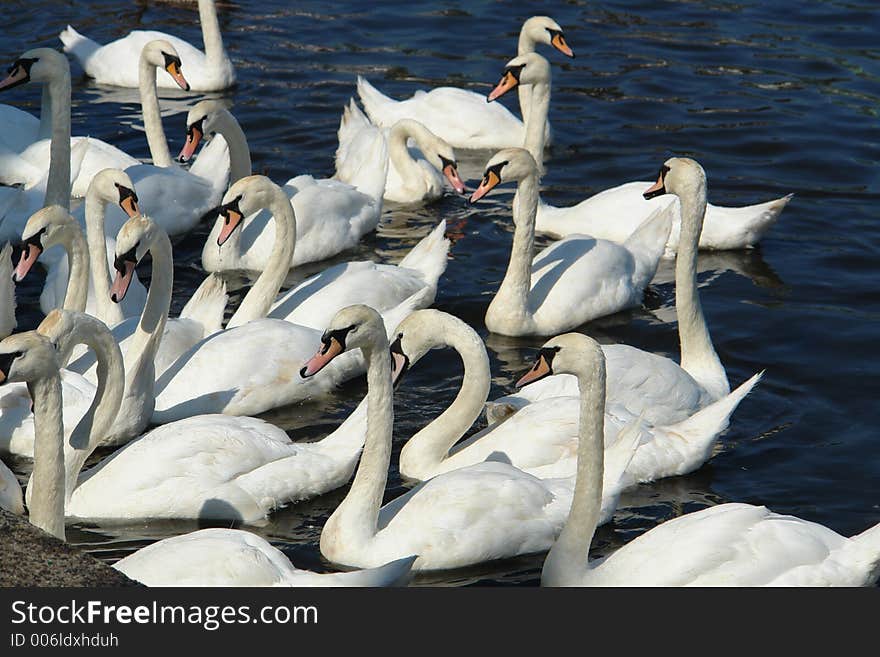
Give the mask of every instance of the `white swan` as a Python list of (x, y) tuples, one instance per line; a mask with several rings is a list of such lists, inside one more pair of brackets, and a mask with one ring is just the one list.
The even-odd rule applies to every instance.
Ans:
[[(132, 31), (126, 36), (103, 46), (80, 34), (70, 25), (58, 35), (66, 52), (72, 54), (88, 75), (99, 83), (127, 87), (139, 86), (138, 59), (144, 46), (149, 42), (158, 39), (166, 40), (174, 46), (191, 72), (188, 76), (193, 91), (218, 91), (232, 86), (236, 79), (233, 66), (224, 49), (214, 0), (198, 0), (198, 7), (204, 45), (204, 53), (184, 40), (159, 31)], [(158, 85), (164, 87), (174, 87), (167, 79), (158, 79)]]
[[(598, 193), (571, 207), (555, 207), (539, 200), (536, 217), (535, 229), (559, 238), (575, 233), (583, 233), (618, 242), (625, 242), (656, 209), (673, 209), (675, 218), (666, 246), (668, 255), (674, 254), (679, 244), (681, 227), (679, 205), (674, 197), (657, 200), (646, 200), (641, 193), (649, 183), (630, 182)], [(773, 224), (793, 196), (787, 196), (760, 204), (741, 207), (724, 207), (708, 204), (705, 222), (699, 245), (702, 249), (740, 249), (755, 246)], [(515, 87), (522, 93), (523, 89), (549, 89), (551, 75), (548, 61), (536, 52), (519, 56), (508, 62), (502, 81), (488, 97), (491, 101)], [(540, 165), (544, 150), (544, 134), (540, 129), (547, 117), (549, 104), (540, 102), (537, 96), (533, 94), (531, 114), (526, 114), (526, 136), (523, 146), (530, 151)]]
[[(52, 50), (43, 48), (26, 52), (14, 63), (7, 78), (0, 82), (0, 90), (34, 81), (44, 83), (40, 119), (37, 132), (24, 128), (21, 135), (16, 137), (4, 137), (0, 143), (9, 144), (8, 151), (0, 154), (0, 182), (7, 184), (24, 184), (26, 188), (36, 185), (49, 167), (52, 157), (52, 137), (63, 122), (67, 122), (66, 136), (72, 147), (79, 146), (83, 154), (81, 163), (72, 178), (70, 196), (83, 197), (92, 178), (98, 171), (108, 167), (124, 168), (140, 162), (111, 144), (92, 137), (70, 137), (70, 79), (69, 64), (64, 56)], [(20, 127), (21, 119), (9, 115), (10, 123), (3, 122), (4, 134), (10, 134)]]
[[(351, 489), (324, 526), (320, 542), (321, 554), (333, 563), (366, 568), (409, 553), (420, 555), (412, 567), (417, 570), (450, 569), (517, 555), (543, 551), (552, 543), (571, 502), (573, 479), (541, 480), (503, 462), (486, 462), (439, 475), (381, 507), (391, 456), (393, 415), (390, 350), (381, 318), (374, 310), (360, 304), (342, 309), (333, 319), (323, 337), (321, 350), (304, 365), (301, 375), (310, 378), (346, 351), (361, 348), (367, 361), (367, 437)], [(603, 496), (603, 518), (609, 518), (615, 507), (620, 490), (610, 473)], [(638, 433), (632, 429), (621, 436), (632, 455)]]
[[(404, 584), (414, 557), (408, 557), (374, 570), (357, 573), (318, 575), (296, 569), (274, 548), (261, 538), (242, 530), (203, 530), (161, 541), (123, 559), (115, 566), (121, 571), (149, 585), (181, 584), (207, 586), (227, 585), (244, 586), (374, 586)], [(86, 450), (65, 449), (64, 432), (59, 408), (62, 404), (58, 356), (50, 339), (34, 331), (7, 337), (0, 345), (0, 383), (11, 381), (26, 382), (34, 392), (35, 411), (41, 419), (38, 425), (36, 456), (28, 490), (30, 522), (60, 539), (65, 540), (65, 500), (71, 487), (70, 472), (78, 470)], [(92, 446), (100, 435), (99, 414), (109, 414), (120, 401), (121, 388), (116, 380), (116, 393), (111, 392), (113, 382), (108, 381), (92, 408), (94, 421), (81, 424), (82, 434)], [(113, 341), (105, 336), (106, 343), (112, 349)]]
[(769, 512), (766, 508), (743, 504), (723, 504), (670, 520), (648, 531), (603, 559), (589, 561), (588, 550), (602, 511), (602, 492), (596, 482), (603, 479), (602, 409), (604, 405), (605, 373), (603, 352), (595, 341), (579, 333), (555, 337), (544, 345), (538, 363), (521, 381), (525, 384), (555, 371), (577, 376), (582, 407), (580, 416), (577, 481), (570, 513), (565, 526), (545, 559), (541, 581), (543, 586), (764, 586), (871, 585), (880, 575), (880, 524), (853, 538), (846, 538), (819, 524)]
[[(355, 185), (365, 170), (370, 171), (381, 170), (387, 158), (388, 173), (384, 189), (384, 200), (410, 204), (430, 201), (442, 196), (444, 191), (444, 177), (457, 193), (464, 193), (465, 187), (458, 174), (456, 156), (451, 146), (416, 120), (402, 118), (386, 129), (373, 126), (352, 99), (344, 109), (338, 132), (338, 146), (335, 159), (336, 178)], [(408, 145), (411, 139), (418, 149), (411, 149)]]
[[(6, 243), (0, 251), (0, 338), (6, 338), (16, 328), (15, 305), (15, 289), (12, 280), (12, 244)], [(23, 514), (24, 508), (21, 487), (15, 475), (4, 463), (0, 460), (0, 507), (15, 514)]]
[[(500, 104), (486, 104), (483, 95), (453, 87), (440, 87), (427, 92), (419, 91), (412, 97), (403, 101), (391, 100), (359, 75), (357, 83), (358, 93), (368, 115), (373, 123), (384, 128), (389, 128), (400, 119), (414, 119), (425, 125), (430, 131), (456, 148), (467, 149), (498, 149), (522, 145), (524, 138), (524, 124)], [(570, 58), (574, 56), (566, 42), (561, 27), (548, 16), (535, 16), (524, 23), (519, 36), (518, 54), (533, 52), (538, 42), (551, 45)], [(525, 90), (520, 98), (523, 117), (527, 117), (528, 96)], [(545, 120), (544, 133), (549, 141), (550, 129)]]
[[(49, 206), (31, 216), (22, 232), (23, 250), (14, 274), (16, 282), (23, 280), (42, 253), (56, 245), (62, 245), (66, 254), (50, 263), (40, 301), (41, 310), (46, 313), (58, 307), (89, 312), (108, 324), (123, 320), (123, 313), (129, 316), (139, 314), (145, 304), (147, 293), (143, 285), (135, 276), (132, 286), (134, 293), (121, 309), (113, 307), (114, 312), (107, 312), (107, 307), (111, 305), (109, 297), (98, 293), (94, 281), (101, 272), (93, 272), (92, 268), (100, 268), (107, 260), (107, 248), (115, 245), (115, 240), (103, 237), (103, 221), (104, 207), (111, 202), (120, 206), (130, 217), (138, 214), (137, 197), (127, 176), (121, 171), (108, 169), (96, 175), (88, 193), (85, 207), (88, 239), (83, 236), (81, 227), (67, 211), (59, 206)], [(109, 264), (104, 264), (105, 271)]]
[[(315, 327), (319, 318), (328, 317), (353, 298), (369, 297), (382, 303), (389, 330), (411, 311), (429, 305), (435, 297), (437, 280), (445, 268), (449, 242), (444, 238), (445, 221), (420, 242), (397, 267), (369, 262), (343, 263), (312, 277), (283, 296), (277, 303), (275, 297), (288, 269), (290, 251), (295, 248), (295, 216), (283, 190), (263, 176), (252, 176), (238, 181), (226, 194), (220, 215), (224, 228), (221, 239), (234, 232), (244, 217), (264, 208), (277, 218), (278, 234), (271, 260), (223, 330), (195, 345), (158, 379), (154, 422), (163, 423), (197, 414), (216, 413), (254, 415), (278, 406), (289, 404), (330, 390), (339, 383), (363, 371), (363, 360), (352, 352), (322, 376), (305, 382), (291, 374), (318, 344), (321, 331)], [(270, 309), (275, 316), (286, 319), (265, 318)], [(264, 365), (254, 369), (255, 361)]]
[[(400, 453), (400, 474), (407, 479), (426, 480), (438, 474), (487, 460), (501, 460), (540, 478), (575, 476), (580, 402), (577, 396), (556, 397), (531, 404), (504, 422), (492, 425), (458, 442), (478, 419), (490, 389), (489, 361), (482, 341), (473, 329), (459, 319), (440, 311), (427, 309), (414, 312), (397, 327), (391, 350), (395, 387), (407, 372), (430, 348), (449, 347), (455, 349), (465, 366), (462, 385), (453, 403), (440, 415), (408, 440)], [(612, 463), (624, 462), (623, 485), (627, 486), (688, 473), (702, 466), (711, 455), (718, 436), (728, 425), (731, 414), (760, 378), (759, 373), (729, 395), (679, 423), (667, 426), (651, 426), (617, 403), (605, 407), (605, 431), (606, 457)], [(638, 446), (633, 456), (618, 438), (621, 429), (635, 421), (639, 425)]]
[(476, 202), (502, 181), (517, 181), (518, 185), (512, 208), (515, 228), (510, 260), (506, 274), (486, 313), (486, 326), (492, 332), (513, 336), (550, 334), (574, 328), (584, 323), (640, 304), (644, 290), (656, 271), (670, 227), (671, 219), (668, 212), (657, 212), (623, 245), (585, 235), (572, 235), (549, 246), (533, 258), (535, 210), (537, 206), (539, 173), (538, 166), (528, 151), (519, 148), (501, 150), (487, 162), (483, 180), (469, 200)]
[[(381, 197), (385, 182), (385, 167), (366, 163), (364, 169), (366, 177), (349, 185), (342, 182), (302, 175), (289, 179), (283, 188), (296, 214), (296, 247), (288, 259), (288, 268), (327, 258), (356, 245), (363, 235), (375, 229), (380, 219), (382, 206)], [(270, 212), (264, 209), (248, 217), (242, 230), (230, 238), (226, 248), (218, 248), (218, 238), (223, 228), (223, 221), (218, 218), (203, 248), (202, 263), (205, 270), (213, 272), (235, 269), (262, 271), (267, 265), (275, 240), (275, 223)], [(178, 159), (183, 162), (191, 158), (203, 136), (218, 133), (227, 142), (230, 167), (230, 185), (251, 174), (251, 159), (246, 137), (235, 119), (218, 100), (205, 100), (196, 104), (188, 113), (186, 141)], [(199, 165), (206, 154), (204, 148), (195, 162)]]
[(337, 264), (311, 277), (277, 297), (278, 292), (286, 277), (292, 252), (296, 252), (299, 235), (298, 217), (282, 189), (263, 176), (248, 176), (229, 188), (219, 209), (217, 224), (221, 227), (216, 240), (218, 246), (225, 249), (230, 239), (248, 222), (245, 218), (262, 212), (271, 217), (275, 226), (272, 250), (264, 260), (260, 276), (227, 324), (227, 328), (240, 326), (254, 319), (265, 317), (284, 319), (302, 326), (322, 329), (337, 310), (354, 302), (370, 303), (379, 312), (389, 311), (411, 295), (424, 291), (424, 306), (433, 302), (440, 275), (445, 271), (449, 242), (444, 236), (445, 224), (444, 220), (397, 265), (381, 264), (370, 261), (357, 261)]
[[(681, 421), (730, 392), (727, 374), (715, 351), (700, 303), (696, 274), (699, 239), (706, 207), (706, 178), (702, 166), (689, 158), (671, 158), (664, 164), (658, 182), (643, 192), (649, 196), (664, 190), (679, 197), (682, 210), (682, 235), (676, 262), (675, 278), (676, 310), (679, 320), (678, 329), (681, 346), (681, 363), (626, 345), (607, 345), (603, 347), (609, 370), (608, 399), (623, 405), (635, 413), (645, 412), (651, 424), (670, 424)], [(561, 395), (576, 396), (577, 382), (573, 376), (553, 376), (514, 395), (495, 400), (486, 411), (492, 421), (496, 421), (511, 411), (529, 402)]]

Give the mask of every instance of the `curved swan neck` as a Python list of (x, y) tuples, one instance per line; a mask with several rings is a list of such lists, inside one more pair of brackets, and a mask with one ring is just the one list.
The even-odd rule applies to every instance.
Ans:
[(87, 245), (78, 224), (74, 224), (65, 228), (65, 239), (63, 243), (68, 255), (68, 263), (69, 267), (67, 288), (63, 305), (63, 309), (81, 312), (85, 311), (89, 288), (88, 280), (89, 276), (89, 264), (90, 260)]
[(71, 86), (69, 66), (65, 66), (46, 84), (51, 108), (51, 124), (50, 161), (44, 202), (44, 206), (59, 205), (69, 210), (70, 204), (71, 169), (71, 121), (70, 112)]
[(681, 367), (702, 384), (707, 377), (712, 380), (720, 379), (726, 381), (726, 374), (714, 348), (702, 309), (697, 283), (698, 244), (707, 204), (707, 191), (704, 178), (688, 193), (680, 196), (681, 210), (681, 231), (676, 261), (675, 280), (676, 311), (678, 320), (681, 352)]
[(139, 60), (139, 87), (145, 130), (149, 148), (154, 166), (169, 167), (173, 164), (162, 124), (159, 102), (158, 102), (156, 81), (157, 67), (149, 62), (147, 58), (142, 54)]
[(395, 123), (389, 131), (388, 140), (388, 152), (389, 158), (403, 180), (410, 184), (424, 179), (424, 173), (410, 153), (406, 143), (411, 136), (421, 146), (424, 141), (419, 134), (425, 130), (413, 121), (406, 119), (402, 119)]
[(542, 585), (553, 586), (580, 580), (589, 570), (588, 551), (600, 517), (604, 474), (604, 425), (606, 370), (604, 358), (600, 352), (588, 358), (583, 372), (577, 374), (580, 393), (579, 441), (576, 480), (572, 503), (568, 519), (562, 531), (546, 557), (542, 572)]
[(240, 179), (252, 174), (252, 162), (248, 143), (245, 135), (239, 124), (230, 113), (224, 111), (218, 113), (214, 120), (215, 132), (223, 137), (227, 144), (230, 161), (230, 174), (228, 185), (230, 186)]
[(386, 340), (384, 345), (374, 345), (365, 356), (367, 363), (367, 433), (360, 461), (349, 492), (331, 516), (332, 526), (343, 531), (346, 541), (367, 541), (376, 534), (378, 517), (387, 481), (392, 449), (393, 411), (393, 392), (391, 384), (391, 364), (388, 344)]
[(439, 346), (451, 347), (460, 355), (464, 368), (464, 372), (461, 387), (454, 401), (434, 420), (410, 438), (400, 453), (400, 470), (407, 476), (422, 479), (429, 478), (448, 456), (450, 450), (477, 420), (488, 397), (491, 384), (491, 374), (488, 356), (481, 340), (460, 327), (450, 323), (442, 327), (444, 338)]
[(527, 86), (531, 88), (530, 98), (528, 103), (529, 109), (524, 113), (525, 127), (525, 139), (523, 147), (531, 153), (537, 164), (539, 171), (543, 171), (543, 158), (550, 99), (550, 81)]
[[(279, 187), (273, 190), (272, 200), (268, 208), (274, 217), (275, 227), (275, 241), (267, 265), (245, 297), (228, 323), (227, 328), (243, 325), (251, 320), (266, 317), (289, 271), (296, 240), (296, 217), (290, 201)], [(237, 230), (241, 233), (243, 226)]]
[(220, 63), (226, 56), (222, 40), (216, 8), (214, 0), (199, 0), (198, 7), (206, 58), (209, 65), (215, 65)]
[(111, 285), (110, 270), (107, 260), (105, 236), (105, 214), (107, 201), (102, 198), (96, 190), (90, 187), (86, 194), (85, 207), (86, 237), (88, 246), (89, 260), (89, 273), (95, 296), (95, 302), (97, 310), (97, 317), (109, 326), (113, 326), (124, 320), (124, 316), (120, 304), (113, 303), (110, 298), (110, 289)]
[(515, 227), (509, 263), (503, 280), (494, 298), (490, 304), (490, 311), (493, 307), (503, 309), (505, 314), (517, 320), (528, 321), (531, 317), (528, 307), (528, 297), (531, 286), (531, 273), (533, 254), (536, 216), (538, 201), (538, 176), (534, 174), (520, 180), (512, 205), (512, 211)]
[(34, 463), (29, 486), (33, 486), (33, 494), (29, 506), (29, 519), (32, 524), (60, 539), (65, 541), (64, 484), (65, 476), (63, 448), (62, 402), (60, 376), (57, 372), (52, 376), (36, 380), (27, 384), (29, 392), (34, 404)]

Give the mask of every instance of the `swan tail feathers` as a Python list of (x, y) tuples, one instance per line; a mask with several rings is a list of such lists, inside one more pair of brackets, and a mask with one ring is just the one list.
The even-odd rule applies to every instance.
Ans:
[(673, 222), (675, 204), (669, 204), (665, 207), (657, 209), (642, 222), (629, 238), (624, 242), (624, 246), (634, 255), (635, 267), (633, 275), (633, 284), (639, 288), (646, 287), (655, 275), (661, 258), (664, 254)]
[(58, 35), (63, 44), (63, 50), (76, 58), (83, 67), (92, 56), (102, 45), (79, 33), (71, 26), (69, 25)]
[(425, 282), (436, 291), (437, 286), (440, 276), (444, 273), (447, 266), (450, 241), (445, 235), (446, 223), (444, 218), (429, 235), (424, 238), (405, 256), (398, 266), (416, 270), (421, 273)]
[(372, 122), (383, 127), (389, 122), (386, 119), (391, 107), (398, 102), (383, 94), (364, 78), (358, 75), (357, 84), (357, 92), (367, 114)]
[[(789, 194), (785, 196), (762, 203), (748, 206), (732, 207), (714, 206), (710, 204), (707, 208), (703, 234), (701, 234), (700, 248), (726, 249), (747, 248), (756, 245), (777, 220), (782, 212), (795, 195)], [(723, 230), (716, 229), (721, 225), (725, 226)]]
[(851, 572), (855, 570), (860, 576), (860, 581), (853, 583), (864, 586), (870, 586), (876, 584), (880, 578), (880, 522), (863, 532), (852, 537), (837, 551), (833, 555), (834, 561)]
[(338, 146), (335, 157), (336, 178), (353, 186), (376, 201), (378, 208), (377, 213), (381, 211), (381, 203), (384, 196), (389, 165), (386, 140), (381, 130), (372, 125), (354, 101), (350, 99), (349, 105), (344, 108), (338, 131)]
[(642, 427), (644, 422), (644, 411), (637, 419), (632, 421), (621, 429), (613, 445), (605, 450), (603, 490), (615, 490), (619, 493), (628, 483), (625, 473), (641, 442)]
[(0, 339), (4, 338), (11, 334), (17, 325), (16, 316), (16, 308), (15, 287), (12, 277), (13, 266), (12, 262), (13, 248), (11, 242), (6, 242), (0, 251)]
[(193, 320), (205, 327), (205, 337), (221, 330), (225, 309), (228, 299), (226, 284), (221, 277), (216, 274), (211, 274), (206, 278), (180, 312), (180, 317)]
[(666, 433), (671, 434), (685, 441), (689, 457), (681, 460), (681, 471), (674, 473), (678, 475), (689, 473), (707, 460), (720, 433), (728, 427), (731, 416), (741, 402), (761, 379), (765, 371), (760, 371), (727, 395), (703, 408), (687, 419), (675, 424), (662, 428)]
[(388, 338), (390, 339), (396, 329), (396, 327), (414, 311), (430, 306), (434, 299), (435, 294), (435, 290), (430, 287), (423, 287), (402, 301), (396, 306), (393, 307), (381, 314)]
[(377, 587), (406, 586), (412, 578), (412, 566), (418, 556), (412, 556), (398, 559), (377, 567), (335, 574), (334, 581), (335, 586), (352, 587)]

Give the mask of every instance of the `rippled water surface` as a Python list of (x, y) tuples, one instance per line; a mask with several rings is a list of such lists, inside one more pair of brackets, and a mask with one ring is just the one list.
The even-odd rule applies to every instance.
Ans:
[[(543, 183), (546, 200), (562, 205), (626, 181), (648, 179), (671, 153), (696, 157), (708, 172), (711, 200), (717, 204), (750, 204), (793, 192), (797, 195), (759, 247), (751, 251), (701, 254), (701, 296), (716, 347), (734, 385), (765, 368), (765, 378), (738, 410), (713, 459), (695, 474), (641, 487), (625, 495), (615, 520), (597, 533), (593, 554), (603, 554), (667, 518), (725, 501), (749, 502), (823, 523), (848, 536), (880, 521), (880, 454), (874, 420), (878, 390), (875, 368), (880, 304), (877, 271), (880, 225), (876, 218), (880, 132), (877, 122), (880, 16), (872, 2), (652, 1), (542, 3), (541, 7), (564, 27), (576, 60), (552, 52), (554, 146)], [(219, 2), (223, 35), (240, 82), (224, 95), (248, 136), (255, 170), (282, 182), (302, 172), (331, 176), (339, 117), (360, 73), (389, 94), (404, 98), (419, 89), (452, 84), (486, 93), (515, 52), (518, 29), (528, 13), (514, 2), (293, 2)], [(464, 318), (486, 336), (482, 315), (505, 270), (512, 232), (507, 194), (472, 208), (452, 195), (417, 211), (388, 207), (378, 232), (338, 259), (365, 258), (396, 262), (444, 216), (455, 240), (435, 306)], [(59, 46), (56, 34), (68, 23), (102, 43), (137, 29), (159, 29), (201, 44), (195, 5), (166, 2), (5, 0), (0, 8), (4, 28), (0, 64), (37, 45)], [(136, 91), (96, 86), (73, 64), (73, 133), (104, 138), (137, 157), (147, 158)], [(602, 319), (582, 329), (603, 341), (626, 343), (672, 356), (678, 354), (671, 263), (665, 263), (640, 309)], [(460, 364), (436, 351), (419, 364), (396, 396), (395, 457), (403, 440), (444, 408), (458, 390)], [(278, 513), (258, 531), (279, 546), (302, 568), (324, 569), (317, 545), (323, 522), (345, 494), (345, 489)], [(68, 538), (110, 562), (156, 538), (197, 528), (197, 523), (144, 524), (122, 527), (74, 527)], [(364, 394), (364, 381), (352, 381), (328, 404), (281, 409), (267, 415), (299, 439), (319, 437), (337, 424)], [(536, 584), (542, 556), (483, 565), (469, 571), (421, 578), (424, 583)], [(487, 337), (494, 375), (492, 396), (507, 393), (543, 340)], [(199, 258), (208, 225), (175, 244), (175, 312), (203, 278)], [(166, 131), (173, 151), (183, 143), (185, 110), (199, 95), (162, 91)], [(33, 328), (41, 318), (37, 302), (42, 281), (35, 276), (19, 289), (19, 328)], [(39, 90), (22, 86), (0, 99), (37, 111)], [(491, 152), (460, 153), (472, 187)], [(394, 464), (387, 499), (403, 490)]]

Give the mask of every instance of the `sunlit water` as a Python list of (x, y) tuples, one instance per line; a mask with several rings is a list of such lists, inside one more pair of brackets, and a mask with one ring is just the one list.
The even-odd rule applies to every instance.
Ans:
[[(744, 205), (796, 192), (796, 197), (757, 250), (700, 255), (702, 300), (715, 344), (734, 385), (765, 368), (765, 379), (741, 405), (711, 462), (692, 475), (643, 486), (625, 495), (614, 522), (598, 530), (593, 555), (603, 554), (666, 519), (724, 501), (749, 502), (823, 523), (848, 536), (880, 521), (880, 455), (874, 423), (878, 384), (873, 372), (880, 307), (876, 265), (880, 235), (874, 207), (878, 200), (878, 12), (870, 2), (569, 2), (541, 6), (563, 26), (578, 59), (550, 52), (554, 77), (551, 117), (556, 139), (543, 184), (547, 201), (564, 205), (621, 182), (649, 178), (671, 153), (696, 157), (708, 172), (712, 202)], [(295, 2), (265, 0), (220, 3), (221, 27), (240, 82), (225, 94), (249, 139), (255, 170), (282, 182), (299, 173), (331, 175), (339, 116), (361, 73), (386, 92), (403, 98), (420, 89), (452, 83), (486, 93), (515, 52), (517, 31), (528, 14), (513, 2)], [(482, 316), (506, 266), (512, 232), (507, 195), (499, 195), (473, 208), (454, 196), (417, 210), (388, 207), (379, 231), (336, 260), (367, 258), (396, 262), (443, 217), (455, 239), (435, 306), (465, 319), (486, 337)], [(0, 9), (4, 31), (0, 60), (10, 63), (24, 50), (41, 44), (58, 48), (57, 33), (68, 23), (103, 43), (135, 29), (160, 29), (201, 44), (195, 6), (161, 2), (6, 0)], [(147, 158), (136, 91), (102, 87), (87, 80), (73, 64), (73, 133), (100, 137), (139, 157)], [(402, 441), (444, 408), (458, 390), (460, 365), (437, 351), (418, 364), (396, 397), (395, 455), (386, 498), (403, 492), (395, 462)], [(582, 329), (605, 342), (623, 342), (675, 357), (677, 350), (671, 263), (665, 263), (641, 308), (597, 321)], [(301, 568), (326, 569), (317, 547), (322, 524), (346, 492), (341, 490), (275, 514), (265, 526), (252, 528), (280, 547)], [(69, 540), (110, 562), (158, 538), (198, 528), (198, 523), (145, 523), (122, 527), (72, 527)], [(294, 439), (318, 438), (333, 428), (365, 393), (363, 380), (350, 382), (330, 401), (273, 411), (265, 417), (287, 428)], [(536, 584), (542, 558), (534, 556), (421, 579), (426, 583)], [(543, 339), (487, 338), (494, 376), (492, 396), (507, 393)], [(175, 313), (201, 280), (200, 253), (208, 225), (175, 243)], [(184, 111), (199, 95), (162, 91), (166, 130), (174, 152), (184, 138)], [(42, 280), (34, 275), (18, 291), (20, 329), (33, 328), (41, 318), (37, 302)], [(37, 111), (40, 90), (22, 86), (0, 99)], [(460, 153), (472, 185), (491, 153)]]

